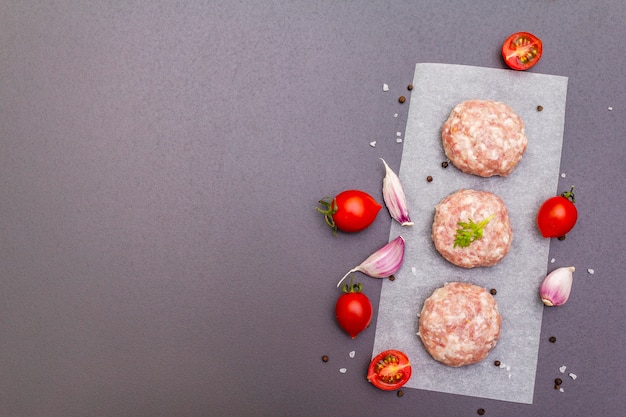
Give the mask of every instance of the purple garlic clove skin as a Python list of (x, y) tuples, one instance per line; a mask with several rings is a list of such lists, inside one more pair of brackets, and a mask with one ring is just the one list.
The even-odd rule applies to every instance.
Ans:
[(402, 185), (398, 176), (388, 165), (385, 161), (381, 158), (386, 170), (386, 175), (383, 181), (383, 198), (391, 216), (403, 226), (411, 226), (414, 224), (411, 220), (409, 214), (407, 200)]
[(564, 267), (556, 269), (546, 276), (540, 287), (540, 296), (543, 303), (547, 306), (561, 306), (567, 301), (570, 295), (573, 282), (573, 273), (576, 269), (573, 267)]
[(371, 277), (378, 278), (386, 278), (396, 273), (400, 268), (403, 262), (405, 247), (405, 242), (401, 235), (399, 236), (372, 254), (359, 265), (352, 269), (341, 279), (337, 285), (338, 288), (346, 277), (353, 272), (361, 272)]

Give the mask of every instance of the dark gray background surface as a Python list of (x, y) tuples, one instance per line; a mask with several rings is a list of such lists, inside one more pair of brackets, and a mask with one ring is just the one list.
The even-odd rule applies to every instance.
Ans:
[[(625, 76), (626, 4), (622, 1), (367, 1), (86, 2), (21, 0), (0, 2), (0, 416), (366, 416), (370, 415), (473, 416), (480, 407), (490, 416), (625, 416), (625, 356), (624, 209), (626, 102)], [(499, 49), (504, 38), (518, 30), (531, 31), (544, 40), (544, 58), (530, 71), (569, 77), (559, 192), (575, 183), (580, 221), (565, 241), (552, 241), (550, 258), (578, 267), (572, 297), (564, 307), (545, 310), (533, 406), (408, 389), (403, 397), (374, 389), (365, 379), (376, 323), (353, 341), (337, 327), (334, 317), (338, 278), (387, 240), (391, 221), (383, 211), (370, 229), (358, 234), (333, 236), (313, 208), (319, 198), (350, 188), (363, 189), (382, 201), (380, 156), (397, 167), (403, 147), (395, 142), (396, 131), (404, 132), (409, 105), (396, 102), (412, 78), (415, 62), (435, 62), (504, 68)], [(376, 309), (381, 281), (362, 277)], [(561, 364), (578, 375), (576, 381), (558, 372)], [(554, 378), (563, 377), (565, 393), (553, 389)]]

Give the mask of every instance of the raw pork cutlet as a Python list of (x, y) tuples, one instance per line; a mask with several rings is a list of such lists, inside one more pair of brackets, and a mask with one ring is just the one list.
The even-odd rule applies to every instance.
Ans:
[[(432, 230), (432, 238), (436, 248), (445, 259), (459, 267), (468, 268), (483, 266), (492, 266), (499, 262), (510, 250), (513, 237), (513, 232), (506, 205), (500, 197), (490, 192), (471, 190), (460, 190), (446, 197), (436, 206)], [(491, 218), (483, 229), (482, 237), (473, 241), (467, 247), (455, 246), (455, 241), (457, 230), (462, 228), (458, 222), (469, 223), (470, 219), (476, 223)]]
[(419, 335), (427, 351), (435, 360), (452, 367), (457, 367), (473, 364), (483, 360), (496, 345), (499, 338), (502, 319), (493, 296), (485, 289), (469, 283), (453, 282), (436, 289), (425, 302), (419, 317)]
[(442, 137), (444, 152), (453, 164), (463, 172), (483, 177), (489, 177), (494, 175), (507, 176), (513, 171), (522, 158), (528, 143), (522, 119), (506, 104), (490, 100), (467, 100), (455, 106), (442, 128)]

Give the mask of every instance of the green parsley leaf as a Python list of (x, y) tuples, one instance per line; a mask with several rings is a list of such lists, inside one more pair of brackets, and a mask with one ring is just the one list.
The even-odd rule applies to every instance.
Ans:
[(489, 222), (496, 215), (492, 215), (487, 218), (483, 220), (476, 224), (472, 219), (468, 219), (468, 222), (458, 222), (459, 229), (456, 230), (454, 245), (453, 247), (456, 248), (457, 246), (462, 247), (468, 247), (473, 241), (483, 238), (483, 232), (485, 227)]

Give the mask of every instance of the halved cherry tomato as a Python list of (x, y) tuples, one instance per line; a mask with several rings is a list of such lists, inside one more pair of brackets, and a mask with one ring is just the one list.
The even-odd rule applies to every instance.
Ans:
[(504, 42), (502, 46), (502, 55), (507, 65), (511, 68), (517, 70), (525, 70), (535, 65), (540, 59), (542, 55), (542, 42), (539, 38), (532, 34), (527, 32), (518, 32), (509, 36)]
[(547, 200), (540, 206), (537, 217), (537, 221), (538, 227), (543, 237), (547, 238), (551, 238), (564, 236), (571, 231), (576, 223), (578, 215), (573, 191), (573, 185), (569, 191), (563, 193), (559, 196), (552, 197)]
[(411, 377), (412, 369), (408, 357), (403, 352), (396, 350), (388, 350), (380, 353), (372, 360), (369, 366), (367, 380), (381, 390), (394, 390), (399, 388), (406, 384)]
[(373, 314), (373, 310), (372, 305), (368, 297), (362, 293), (362, 286), (360, 283), (356, 284), (352, 284), (352, 279), (350, 285), (344, 285), (342, 294), (337, 301), (335, 311), (336, 317), (340, 327), (344, 330), (354, 339), (360, 333), (368, 327), (371, 321)]
[(328, 197), (319, 201), (323, 208), (316, 207), (316, 210), (325, 215), (326, 222), (333, 230), (334, 235), (337, 229), (346, 232), (358, 232), (370, 226), (374, 221), (378, 213), (382, 207), (375, 199), (365, 192), (358, 190), (347, 190), (338, 194), (334, 199), (330, 200)]

